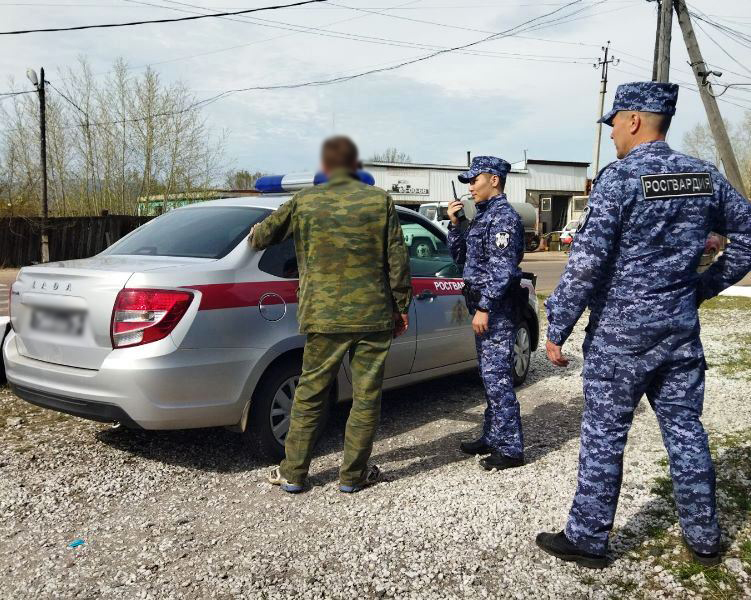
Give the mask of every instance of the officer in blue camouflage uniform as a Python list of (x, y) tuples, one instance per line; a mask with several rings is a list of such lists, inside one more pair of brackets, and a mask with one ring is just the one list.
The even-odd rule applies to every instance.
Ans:
[[(578, 485), (565, 532), (540, 534), (536, 541), (543, 550), (559, 558), (594, 568), (604, 567), (609, 532), (612, 527), (622, 479), (623, 453), (634, 412), (644, 393), (655, 412), (667, 450), (679, 518), (686, 544), (699, 564), (712, 565), (720, 561), (720, 531), (716, 517), (715, 474), (706, 435), (701, 422), (706, 364), (699, 334), (698, 305), (741, 279), (751, 269), (751, 204), (736, 191), (713, 164), (673, 151), (664, 140), (677, 103), (678, 85), (640, 81), (619, 86), (612, 110), (600, 120), (610, 125), (619, 160), (604, 168), (594, 182), (587, 213), (583, 216), (564, 275), (547, 305), (549, 323), (547, 349), (549, 360), (559, 367), (569, 364), (560, 350), (585, 308), (591, 309), (584, 345), (584, 410), (581, 429)], [(724, 254), (700, 275), (697, 271), (707, 237), (713, 231), (729, 237), (730, 243)]]
[(480, 462), (486, 470), (511, 468), (523, 465), (523, 440), (519, 406), (513, 387), (513, 350), (516, 331), (513, 305), (520, 288), (521, 272), (519, 265), (524, 255), (524, 228), (519, 216), (509, 203), (503, 191), (510, 164), (504, 160), (489, 156), (478, 156), (473, 159), (470, 169), (458, 176), (459, 182), (468, 183), (478, 212), (470, 226), (460, 221), (456, 214), (463, 208), (461, 201), (451, 202), (448, 211), (451, 221), (448, 238), (450, 249), (455, 263), (464, 265), (463, 275), (468, 309), (474, 313), (472, 324), (475, 335), (480, 371), (486, 390), (487, 403), (482, 436), (478, 441), (461, 443), (461, 451), (470, 454), (490, 454)]

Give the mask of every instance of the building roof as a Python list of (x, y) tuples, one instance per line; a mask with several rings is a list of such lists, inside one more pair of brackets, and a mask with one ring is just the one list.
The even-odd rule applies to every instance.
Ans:
[(547, 160), (542, 159), (527, 159), (527, 164), (550, 165), (568, 166), (583, 167), (589, 167), (591, 163), (590, 162), (574, 161)]
[[(466, 165), (447, 165), (428, 163), (395, 163), (376, 161), (366, 161), (362, 164), (366, 167), (373, 167), (438, 170), (464, 171), (470, 168)], [(590, 166), (590, 162), (549, 160), (541, 159), (529, 159), (525, 161), (520, 161), (512, 164), (512, 172), (525, 172), (528, 164), (539, 165), (569, 166), (587, 168)]]

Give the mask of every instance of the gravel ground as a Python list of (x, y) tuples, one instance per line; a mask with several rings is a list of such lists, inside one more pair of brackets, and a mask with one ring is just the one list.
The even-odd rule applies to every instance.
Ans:
[[(679, 541), (662, 443), (654, 416), (644, 402), (635, 420), (627, 450), (623, 491), (611, 544), (612, 565), (604, 571), (590, 571), (556, 561), (533, 546), (536, 532), (562, 528), (575, 486), (582, 395), (580, 375), (583, 327), (578, 327), (567, 349), (573, 364), (568, 370), (553, 370), (538, 350), (528, 382), (520, 391), (528, 464), (514, 471), (487, 473), (457, 450), (458, 442), (477, 433), (483, 407), (483, 389), (475, 374), (444, 379), (387, 394), (374, 459), (386, 472), (386, 481), (351, 497), (337, 492), (337, 472), (346, 407), (338, 408), (312, 467), (310, 492), (292, 497), (264, 483), (267, 466), (248, 454), (234, 434), (221, 430), (152, 433), (121, 430), (37, 409), (0, 389), (0, 578), (5, 597), (41, 598), (463, 598), (737, 598), (751, 596), (751, 405), (748, 401), (751, 362), (746, 362), (744, 346), (751, 340), (751, 300), (722, 299), (703, 312), (704, 340), (710, 364), (704, 422), (712, 436), (720, 481), (720, 516), (729, 548), (723, 567), (701, 571), (689, 563)], [(86, 544), (72, 550), (66, 545), (80, 537)]]

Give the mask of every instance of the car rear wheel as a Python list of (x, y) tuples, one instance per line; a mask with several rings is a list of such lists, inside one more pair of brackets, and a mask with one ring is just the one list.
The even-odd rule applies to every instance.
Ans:
[[(244, 435), (248, 443), (256, 453), (267, 459), (278, 461), (284, 458), (284, 446), (289, 429), (292, 405), (301, 373), (301, 365), (299, 361), (275, 365), (265, 374), (252, 397)], [(324, 408), (322, 419), (319, 425), (317, 436), (319, 437), (325, 428), (330, 412), (330, 401)]]
[(514, 386), (522, 385), (526, 379), (531, 361), (531, 338), (529, 326), (526, 321), (523, 321), (517, 330), (514, 345), (513, 376)]

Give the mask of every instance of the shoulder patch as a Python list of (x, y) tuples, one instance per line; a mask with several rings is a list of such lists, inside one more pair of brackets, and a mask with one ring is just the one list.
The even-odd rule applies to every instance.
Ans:
[(699, 173), (667, 173), (641, 176), (644, 198), (645, 200), (704, 196), (710, 196), (714, 194), (714, 187), (710, 173), (706, 172)]
[(497, 247), (501, 249), (505, 249), (509, 245), (510, 239), (510, 233), (504, 231), (502, 232), (498, 232), (495, 237), (495, 242)]
[(583, 231), (586, 226), (589, 216), (591, 212), (591, 206), (587, 205), (581, 215), (578, 222), (576, 230), (577, 233)]

